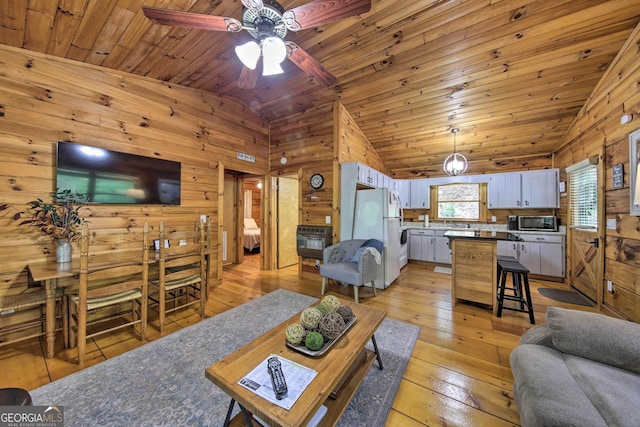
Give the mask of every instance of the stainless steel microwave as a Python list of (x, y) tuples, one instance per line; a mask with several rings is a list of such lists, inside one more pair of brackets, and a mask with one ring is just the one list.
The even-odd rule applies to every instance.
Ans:
[(558, 224), (557, 217), (553, 216), (518, 216), (518, 229), (521, 231), (558, 231)]

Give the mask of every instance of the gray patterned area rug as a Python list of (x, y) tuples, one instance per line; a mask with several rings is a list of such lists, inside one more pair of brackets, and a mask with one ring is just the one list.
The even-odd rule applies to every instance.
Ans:
[[(277, 290), (264, 296), (91, 367), (31, 391), (34, 404), (64, 406), (66, 426), (83, 426), (94, 425), (120, 427), (128, 426), (222, 426), (230, 398), (204, 376), (204, 369), (286, 320), (318, 299), (285, 290)], [(380, 371), (375, 363), (337, 425), (349, 427), (364, 426), (383, 426), (388, 414), (419, 333), (419, 327), (407, 323), (387, 318), (375, 334), (385, 370)]]

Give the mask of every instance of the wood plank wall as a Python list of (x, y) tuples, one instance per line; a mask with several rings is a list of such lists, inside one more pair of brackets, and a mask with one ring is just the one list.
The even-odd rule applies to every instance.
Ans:
[[(556, 153), (556, 166), (563, 168), (597, 154), (600, 150), (604, 150), (605, 170), (605, 219), (616, 219), (617, 225), (615, 230), (605, 229), (605, 255), (603, 289), (604, 300), (603, 305), (628, 318), (640, 323), (640, 259), (637, 255), (640, 250), (640, 217), (630, 216), (629, 183), (629, 133), (640, 128), (640, 54), (640, 25), (634, 31), (591, 95), (587, 102), (563, 139), (566, 145)], [(620, 163), (624, 165), (624, 187), (620, 189), (613, 189), (612, 180), (612, 167)], [(622, 114), (633, 114), (635, 120), (622, 126), (620, 122)], [(614, 293), (606, 292), (606, 280), (613, 281)], [(566, 218), (567, 201), (564, 197), (560, 214)], [(562, 168), (561, 181), (567, 180)]]
[[(218, 236), (221, 165), (227, 169), (258, 175), (268, 174), (268, 123), (245, 106), (231, 99), (159, 81), (2, 45), (0, 49), (0, 155), (2, 159), (0, 193), (0, 202), (7, 202), (23, 210), (26, 202), (39, 197), (46, 199), (55, 186), (55, 147), (58, 140), (68, 141), (146, 156), (179, 161), (182, 165), (182, 202), (180, 206), (114, 205), (91, 205), (83, 209), (83, 215), (90, 220), (91, 231), (100, 232), (137, 232), (147, 220), (154, 233), (161, 219), (171, 227), (190, 227), (203, 214), (211, 218), (213, 243), (212, 256), (216, 259), (219, 253)], [(55, 259), (55, 251), (51, 242), (34, 230), (17, 226), (5, 211), (0, 213), (0, 295), (21, 292), (27, 285), (27, 263)], [(255, 162), (237, 160), (238, 151), (255, 156)], [(221, 274), (214, 262), (210, 275), (216, 282)]]
[[(326, 216), (330, 217), (335, 240), (335, 227), (339, 224), (339, 217), (333, 203), (333, 195), (335, 188), (333, 169), (334, 124), (333, 115), (333, 104), (330, 103), (319, 107), (274, 121), (270, 123), (271, 143), (270, 163), (272, 176), (289, 175), (299, 175), (300, 181), (299, 224), (326, 226)], [(322, 188), (316, 190), (311, 187), (309, 181), (311, 176), (317, 172), (324, 176), (324, 184)], [(308, 273), (317, 274), (314, 260), (308, 259), (303, 259), (301, 265), (302, 274)], [(279, 160), (284, 156), (288, 161), (283, 165)]]

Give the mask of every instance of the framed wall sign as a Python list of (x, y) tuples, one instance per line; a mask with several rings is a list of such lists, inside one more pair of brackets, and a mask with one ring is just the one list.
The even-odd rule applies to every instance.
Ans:
[(615, 166), (614, 164), (612, 171), (613, 187), (614, 189), (618, 189), (623, 188), (624, 184), (624, 171), (623, 164), (616, 164)]
[(640, 151), (640, 128), (629, 135), (629, 143), (630, 147), (629, 160), (629, 175), (630, 179), (629, 183), (630, 187), (630, 215), (636, 216), (640, 216), (640, 182), (637, 181), (640, 179), (640, 163), (639, 159)]

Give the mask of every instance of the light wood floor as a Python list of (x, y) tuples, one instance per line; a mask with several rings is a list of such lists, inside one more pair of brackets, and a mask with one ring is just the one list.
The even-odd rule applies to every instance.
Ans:
[[(460, 426), (486, 426), (519, 425), (519, 414), (512, 397), (512, 376), (509, 364), (509, 355), (524, 331), (530, 327), (527, 314), (505, 310), (501, 319), (494, 318), (486, 307), (459, 303), (453, 311), (451, 301), (451, 275), (433, 272), (434, 265), (409, 264), (402, 271), (399, 279), (387, 289), (378, 291), (378, 296), (374, 298), (371, 289), (361, 289), (361, 303), (386, 310), (389, 317), (421, 326), (421, 332), (387, 421), (386, 426), (412, 426), (435, 425)], [(282, 288), (316, 297), (320, 297), (320, 280), (299, 279), (297, 266), (274, 271), (259, 271), (259, 255), (247, 256), (243, 264), (225, 268), (222, 284), (211, 290), (205, 314), (210, 317), (277, 289)], [(52, 359), (44, 359), (44, 339), (34, 339), (0, 348), (0, 387), (20, 387), (30, 390), (78, 371), (76, 351), (62, 348), (61, 339), (57, 339), (57, 356)], [(86, 368), (144, 344), (127, 329), (88, 342)], [(559, 283), (531, 280), (537, 324), (545, 323), (544, 311), (550, 305), (592, 311), (596, 309), (552, 301), (539, 294), (538, 287), (564, 287)], [(196, 311), (189, 309), (171, 315), (166, 334), (200, 321)], [(352, 298), (352, 289), (331, 284), (327, 292), (341, 297)], [(148, 328), (148, 341), (160, 338), (155, 317)]]

